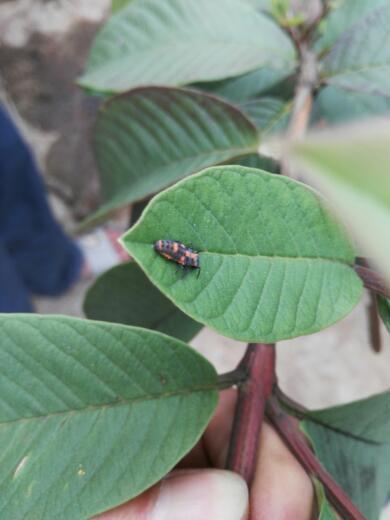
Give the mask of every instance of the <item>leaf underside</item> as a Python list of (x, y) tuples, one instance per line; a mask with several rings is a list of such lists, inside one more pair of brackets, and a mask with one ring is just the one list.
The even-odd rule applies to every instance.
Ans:
[(201, 329), (202, 325), (196, 322), (182, 312), (151, 283), (140, 268), (133, 261), (112, 268), (101, 275), (88, 290), (84, 304), (84, 312), (88, 318), (93, 319), (141, 327), (162, 332), (187, 342), (191, 340)]
[(291, 41), (271, 19), (246, 3), (235, 0), (163, 0), (136, 0), (112, 17), (97, 35), (90, 53), (85, 74), (78, 82), (83, 86), (96, 91), (123, 92), (139, 85), (182, 85), (200, 81), (210, 81), (238, 75), (265, 66), (280, 69), (290, 68), (295, 60), (295, 52)]
[(254, 125), (241, 111), (220, 99), (193, 90), (159, 87), (144, 87), (114, 98), (104, 105), (100, 111), (93, 135), (93, 145), (99, 169), (104, 202), (103, 206), (87, 220), (86, 224), (94, 222), (114, 209), (141, 199), (160, 190), (176, 181), (205, 167), (226, 161), (236, 156), (256, 151), (259, 144), (259, 137)]
[(372, 11), (380, 7), (385, 6), (390, 4), (389, 0), (360, 0), (339, 0), (324, 20), (320, 26), (321, 32), (319, 39), (315, 44), (315, 48), (317, 52), (323, 52), (332, 47), (338, 39), (347, 31), (357, 24)]
[(311, 411), (306, 414), (307, 419), (322, 424), (347, 435), (353, 436), (359, 440), (375, 443), (390, 443), (390, 390), (367, 398), (350, 403), (322, 410)]
[(219, 96), (233, 102), (243, 102), (270, 89), (284, 80), (294, 72), (294, 66), (289, 69), (278, 70), (267, 67), (261, 68), (239, 76), (214, 82), (206, 82), (192, 85), (202, 91), (208, 92)]
[(347, 91), (341, 88), (330, 85), (321, 90), (315, 100), (313, 110), (312, 119), (314, 123), (320, 123), (321, 127), (326, 123), (333, 125), (345, 122), (361, 120), (370, 116), (377, 117), (381, 117), (390, 114), (390, 98), (354, 91)]
[[(344, 232), (335, 222), (315, 193), (300, 183), (259, 170), (236, 166), (225, 166), (208, 169), (179, 183), (157, 196), (151, 201), (138, 222), (122, 239), (124, 246), (141, 266), (153, 283), (187, 314), (227, 336), (246, 341), (260, 341), (269, 342), (314, 332), (340, 319), (354, 307), (360, 298), (362, 287), (361, 282), (350, 266), (354, 259), (354, 252)], [(172, 239), (181, 241), (199, 251), (201, 271), (199, 278), (191, 272), (183, 279), (177, 279), (174, 265), (158, 255), (153, 249), (153, 243), (160, 239)]]
[(385, 500), (390, 490), (390, 467), (388, 462), (390, 458), (390, 443), (382, 444), (369, 443), (349, 436), (306, 419), (301, 425), (306, 434), (314, 447), (315, 453), (321, 462), (368, 520), (377, 520), (385, 504)]
[(284, 132), (287, 128), (290, 116), (292, 106), (291, 102), (286, 102), (280, 99), (271, 97), (261, 97), (263, 98), (253, 99), (241, 104), (241, 108), (256, 125), (262, 136), (268, 134)]
[(326, 82), (349, 90), (355, 90), (390, 97), (390, 5), (386, 5), (370, 11), (359, 23), (354, 25), (339, 38), (334, 46), (323, 61), (323, 75)]
[(0, 363), (2, 374), (0, 381), (0, 460), (0, 518), (34, 520), (38, 518), (52, 518), (63, 520), (86, 519), (134, 497), (164, 476), (196, 442), (206, 426), (215, 407), (217, 398), (215, 370), (205, 359), (179, 341), (159, 333), (125, 326), (61, 317), (45, 317), (25, 315), (1, 315), (0, 320)]
[(347, 493), (358, 507), (366, 516), (368, 520), (377, 520), (390, 489), (390, 390), (358, 401), (326, 409), (308, 412), (301, 425), (314, 447), (316, 453), (320, 460), (338, 483)]

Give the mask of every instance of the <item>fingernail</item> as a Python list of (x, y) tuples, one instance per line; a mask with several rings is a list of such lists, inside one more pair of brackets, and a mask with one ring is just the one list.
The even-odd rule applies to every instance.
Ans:
[(210, 469), (205, 470), (179, 470), (170, 474), (161, 484), (153, 509), (148, 517), (152, 520), (205, 520), (211, 519), (226, 520), (243, 520), (247, 517), (248, 503), (248, 489), (246, 483), (239, 475), (229, 471)]

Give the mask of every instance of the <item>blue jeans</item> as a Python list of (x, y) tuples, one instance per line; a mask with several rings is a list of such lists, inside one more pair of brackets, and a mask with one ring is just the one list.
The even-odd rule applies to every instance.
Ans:
[(62, 293), (79, 277), (83, 261), (81, 252), (74, 242), (64, 233), (52, 215), (46, 199), (44, 186), (30, 152), (8, 115), (0, 105), (0, 312), (29, 312), (33, 311), (30, 299), (31, 294), (55, 296)]

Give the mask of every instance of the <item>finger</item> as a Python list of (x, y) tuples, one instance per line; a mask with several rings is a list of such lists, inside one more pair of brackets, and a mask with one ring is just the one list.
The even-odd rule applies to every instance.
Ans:
[(268, 424), (264, 423), (262, 427), (258, 463), (250, 493), (250, 504), (251, 520), (311, 520), (314, 497), (313, 487), (309, 477), (299, 463), (284, 444), (277, 434)]
[(179, 467), (194, 468), (214, 467), (223, 469), (225, 466), (226, 458), (229, 445), (230, 435), (236, 399), (236, 389), (229, 389), (220, 392), (217, 408), (212, 419), (200, 441), (196, 445), (182, 460), (179, 464)]
[(204, 445), (209, 458), (213, 466), (219, 468), (225, 468), (229, 445), (237, 395), (236, 389), (231, 388), (220, 393), (220, 398), (218, 407), (204, 435)]
[(232, 472), (220, 470), (211, 469), (207, 470), (178, 470), (173, 472), (162, 481), (135, 499), (95, 518), (101, 520), (184, 520), (203, 520), (207, 518), (222, 520), (245, 520), (248, 508), (248, 492), (246, 484), (240, 476)]

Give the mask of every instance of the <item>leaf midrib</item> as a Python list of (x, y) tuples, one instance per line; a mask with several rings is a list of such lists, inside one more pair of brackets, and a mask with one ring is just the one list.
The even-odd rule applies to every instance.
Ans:
[[(222, 253), (213, 251), (203, 250), (197, 252), (201, 255), (207, 255), (230, 256), (236, 256), (246, 258), (250, 260), (255, 260), (259, 259), (270, 260), (297, 261), (301, 261), (314, 260), (319, 261), (346, 265), (352, 268), (353, 266), (353, 261), (350, 262), (344, 259), (340, 259), (336, 258), (332, 259), (331, 258), (327, 258), (311, 256), (297, 256), (295, 257), (291, 256), (269, 255), (270, 256), (262, 255), (252, 255), (240, 253), (233, 252), (229, 253), (226, 252)], [(138, 242), (132, 242), (140, 245), (153, 247), (153, 244), (149, 244)], [(131, 248), (131, 242), (130, 245)]]
[(15, 419), (2, 421), (0, 419), (0, 428), (5, 425), (32, 421), (36, 421), (42, 419), (48, 419), (52, 417), (69, 415), (74, 416), (78, 414), (86, 413), (92, 411), (101, 411), (110, 408), (115, 408), (123, 406), (129, 406), (144, 401), (157, 400), (177, 396), (189, 395), (195, 393), (210, 392), (219, 388), (217, 379), (214, 384), (201, 385), (197, 385), (191, 388), (186, 388), (159, 393), (135, 397), (136, 398), (120, 399), (105, 403), (101, 403), (93, 405), (89, 405), (82, 408), (77, 408), (64, 410), (26, 417), (22, 417)]
[[(218, 47), (225, 51), (228, 47), (239, 48), (244, 52), (256, 50), (256, 55), (258, 52), (258, 43), (254, 42), (242, 43), (229, 40), (212, 40), (205, 44), (199, 44), (199, 38), (183, 42), (168, 44), (156, 46), (152, 46), (142, 51), (137, 51), (134, 47), (130, 47), (136, 52), (129, 54), (125, 52), (116, 56), (111, 57), (107, 64), (106, 59), (104, 65), (96, 63), (88, 65), (86, 73), (81, 79), (82, 81), (97, 72), (101, 72), (107, 69), (116, 68), (118, 64), (131, 62), (134, 58), (138, 61), (143, 61), (145, 55), (156, 54), (157, 48), (159, 54), (164, 55), (171, 54), (173, 48), (176, 53), (179, 47), (182, 55), (182, 50), (187, 47), (193, 55), (194, 41), (197, 48), (203, 46), (210, 54), (210, 44), (213, 48)], [(273, 56), (277, 56), (287, 62), (295, 63), (295, 59), (294, 55), (290, 55), (286, 52), (278, 52), (275, 47), (271, 47)], [(263, 54), (267, 54), (265, 48), (263, 48)], [(155, 39), (154, 43), (159, 43)], [(272, 60), (268, 61), (271, 65)]]
[(336, 426), (327, 421), (312, 415), (309, 412), (302, 420), (315, 424), (332, 431), (340, 435), (365, 443), (372, 445), (381, 445), (386, 443), (384, 442), (378, 441), (364, 437), (364, 434), (360, 435), (347, 430), (346, 428)]

